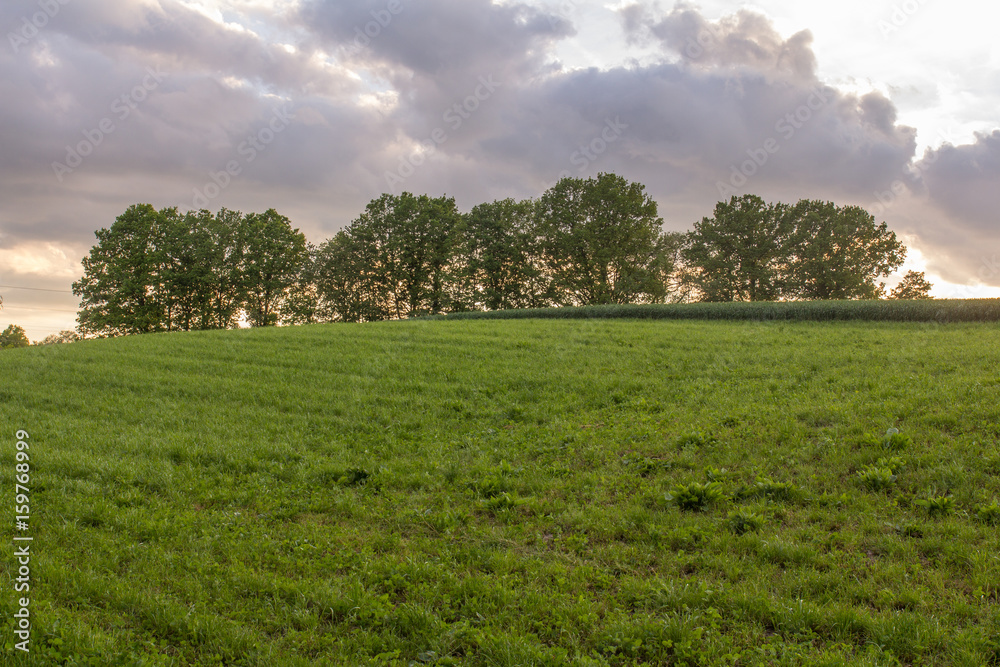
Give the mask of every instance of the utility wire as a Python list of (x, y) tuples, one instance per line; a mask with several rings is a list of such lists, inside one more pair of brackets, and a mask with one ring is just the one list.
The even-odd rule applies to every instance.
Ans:
[(20, 286), (0, 285), (0, 288), (15, 289), (38, 291), (61, 293), (65, 293), (72, 294), (72, 291), (47, 289), (43, 288), (25, 287)]
[(74, 310), (63, 309), (47, 308), (39, 308), (9, 305), (5, 305), (4, 310), (12, 309), (25, 310), (39, 311), (52, 312), (56, 312), (77, 313), (80, 311)]

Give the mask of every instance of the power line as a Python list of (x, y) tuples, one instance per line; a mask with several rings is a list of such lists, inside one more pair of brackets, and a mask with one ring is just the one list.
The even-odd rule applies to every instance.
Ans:
[(61, 293), (65, 293), (72, 294), (72, 291), (29, 287), (17, 286), (4, 285), (0, 285), (0, 288), (15, 289), (38, 291)]
[(38, 308), (19, 306), (11, 306), (5, 305), (4, 310), (12, 309), (25, 310), (41, 311), (50, 312), (56, 312), (77, 313), (80, 311), (74, 310), (63, 309), (47, 308)]
[[(53, 329), (65, 330), (68, 323), (64, 320), (59, 322), (51, 321), (36, 321), (26, 326), (26, 328), (39, 329)], [(2, 317), (0, 320), (7, 323), (16, 323), (11, 321), (11, 318), (7, 317)], [(1, 324), (0, 328), (3, 328)]]

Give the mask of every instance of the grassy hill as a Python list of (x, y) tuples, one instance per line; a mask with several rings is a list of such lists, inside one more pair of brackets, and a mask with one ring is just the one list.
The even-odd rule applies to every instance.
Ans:
[[(8, 534), (33, 535), (31, 569), (32, 653), (26, 659), (13, 649), (14, 582), (0, 599), (7, 664), (180, 665), (1000, 665), (1000, 357), (1000, 326), (987, 324), (549, 320), (471, 321), (436, 320), (144, 336), (0, 352), (1, 476)], [(30, 433), (31, 515), (28, 533), (14, 531), (15, 430)], [(18, 566), (7, 539), (0, 566), (12, 581)]]

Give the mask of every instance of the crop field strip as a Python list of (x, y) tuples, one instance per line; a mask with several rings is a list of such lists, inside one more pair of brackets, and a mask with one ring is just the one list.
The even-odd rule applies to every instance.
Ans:
[(675, 319), (754, 321), (837, 321), (848, 320), (878, 322), (924, 322), (941, 324), (952, 322), (1000, 322), (1000, 299), (873, 300), (756, 302), (710, 302), (667, 304), (635, 304), (459, 312), (437, 317), (452, 319)]
[[(430, 320), (147, 335), (7, 351), (0, 358), (0, 423), (31, 432), (34, 664), (262, 665), (1000, 665), (1000, 328), (991, 321), (963, 324), (945, 302), (931, 302), (942, 313), (923, 321), (791, 321), (765, 315), (743, 321), (618, 319)], [(9, 594), (0, 599), (4, 619), (11, 619), (16, 605)], [(2, 484), (13, 489), (13, 465), (0, 466)], [(8, 540), (0, 567), (15, 563)]]

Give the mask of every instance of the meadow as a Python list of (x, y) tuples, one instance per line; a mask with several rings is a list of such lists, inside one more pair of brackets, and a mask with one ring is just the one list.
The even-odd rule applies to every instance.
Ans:
[(70, 665), (964, 665), (1000, 665), (1000, 327), (996, 323), (741, 321), (577, 319), (487, 321), (447, 319), (145, 335), (0, 352), (0, 437), (4, 519), (14, 536), (15, 430), (30, 433), (33, 634), (29, 656), (13, 650), (15, 557), (10, 539), (0, 552), (5, 664)]

